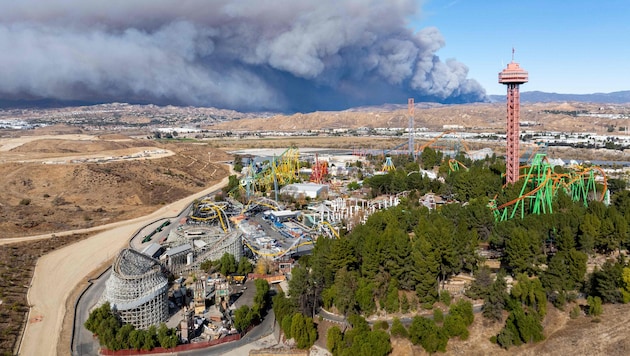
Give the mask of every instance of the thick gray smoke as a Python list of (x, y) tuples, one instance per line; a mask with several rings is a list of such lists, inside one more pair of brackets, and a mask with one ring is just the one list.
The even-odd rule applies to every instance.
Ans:
[(484, 89), (475, 81), (467, 78), (468, 68), (455, 60), (441, 61), (435, 54), (445, 43), (437, 28), (427, 28), (415, 33), (408, 28), (407, 17), (415, 12), (417, 4), (414, 0), (241, 0), (120, 0), (98, 1), (72, 0), (19, 0), (0, 3), (0, 98), (48, 98), (64, 100), (142, 102), (221, 107), (243, 110), (307, 111), (406, 101), (406, 97), (415, 97), (416, 101), (465, 102), (485, 99)]

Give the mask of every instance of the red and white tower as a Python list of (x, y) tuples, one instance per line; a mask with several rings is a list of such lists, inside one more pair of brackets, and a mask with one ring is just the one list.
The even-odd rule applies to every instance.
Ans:
[(506, 132), (507, 140), (506, 161), (507, 159), (506, 170), (506, 182), (511, 184), (518, 182), (519, 172), (519, 146), (520, 128), (519, 124), (520, 110), (520, 102), (519, 85), (528, 82), (528, 72), (521, 68), (513, 59), (514, 55), (514, 50), (512, 56), (512, 60), (503, 71), (498, 74), (498, 82), (507, 86), (507, 128)]

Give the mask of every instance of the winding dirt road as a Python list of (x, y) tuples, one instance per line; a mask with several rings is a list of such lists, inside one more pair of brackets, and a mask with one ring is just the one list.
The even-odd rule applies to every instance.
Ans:
[[(127, 245), (133, 234), (143, 226), (158, 219), (171, 217), (176, 215), (196, 198), (202, 197), (226, 185), (228, 181), (227, 176), (219, 183), (203, 191), (165, 206), (149, 215), (142, 217), (84, 230), (79, 230), (56, 234), (57, 236), (72, 233), (105, 230), (89, 238), (43, 256), (37, 262), (30, 288), (27, 297), (30, 308), (27, 325), (20, 345), (19, 354), (24, 355), (55, 355), (61, 332), (64, 316), (67, 311), (65, 305), (73, 289), (93, 271), (100, 267)], [(40, 239), (51, 237), (49, 234), (22, 238), (0, 240), (1, 244)]]

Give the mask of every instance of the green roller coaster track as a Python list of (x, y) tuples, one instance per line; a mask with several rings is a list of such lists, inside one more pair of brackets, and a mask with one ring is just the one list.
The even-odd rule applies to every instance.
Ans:
[[(593, 167), (574, 169), (566, 173), (555, 173), (554, 168), (549, 162), (545, 154), (536, 154), (529, 166), (521, 167), (526, 172), (519, 177), (523, 184), (518, 198), (512, 200), (497, 206), (496, 197), (491, 200), (488, 205), (492, 211), (496, 221), (503, 221), (514, 218), (519, 212), (522, 219), (526, 214), (553, 214), (553, 201), (559, 190), (563, 190), (574, 201), (581, 201), (586, 207), (591, 200), (604, 201), (608, 194), (606, 176), (602, 169), (598, 167)], [(596, 182), (597, 175), (601, 175), (601, 183)]]

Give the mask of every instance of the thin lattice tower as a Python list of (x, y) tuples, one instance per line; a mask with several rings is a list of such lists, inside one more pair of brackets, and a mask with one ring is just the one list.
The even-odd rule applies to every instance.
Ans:
[(519, 142), (520, 128), (519, 124), (520, 110), (520, 100), (519, 85), (528, 82), (528, 72), (521, 68), (513, 59), (514, 52), (513, 50), (512, 60), (503, 71), (498, 74), (498, 82), (507, 86), (507, 127), (506, 134), (507, 138), (506, 161), (506, 182), (511, 184), (518, 182), (519, 172)]

